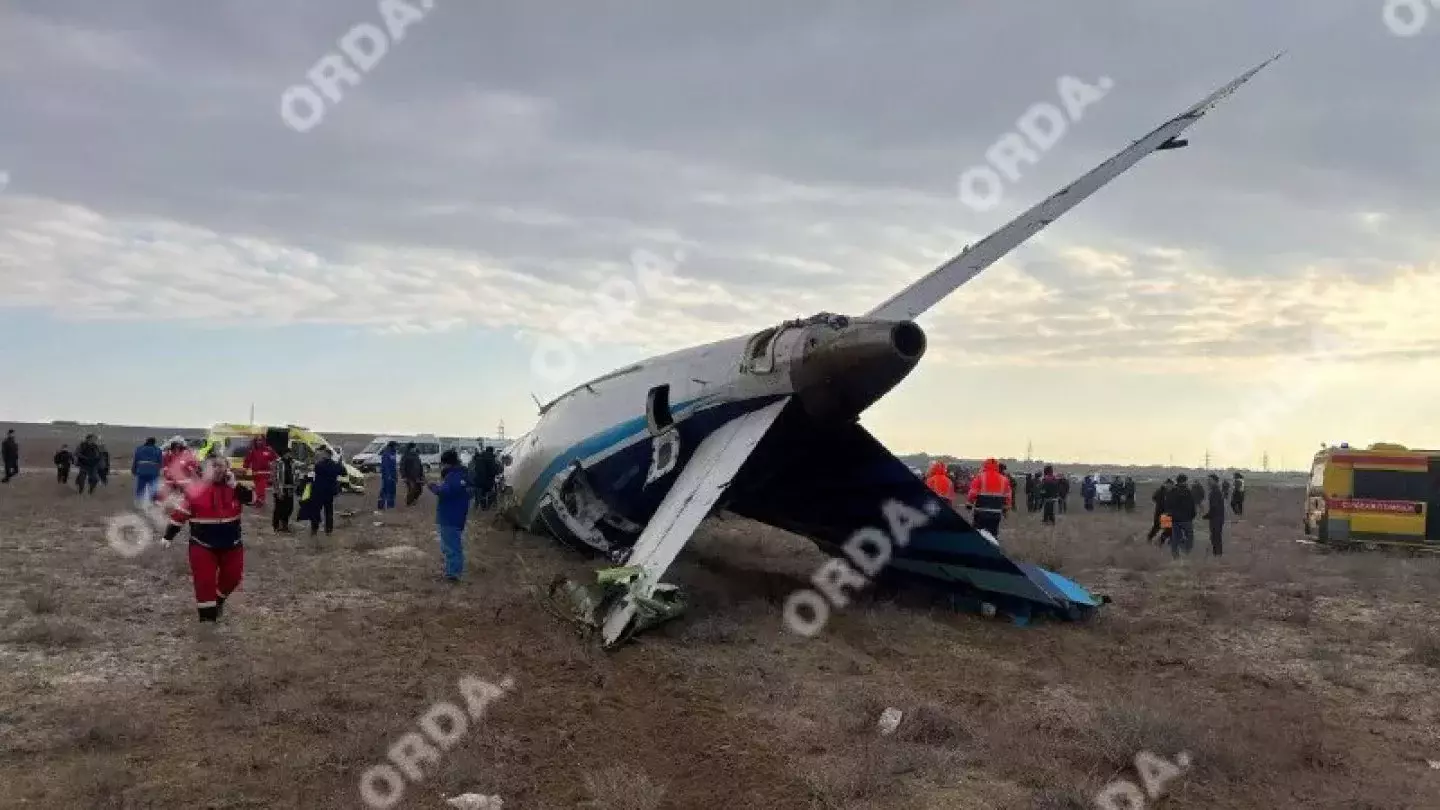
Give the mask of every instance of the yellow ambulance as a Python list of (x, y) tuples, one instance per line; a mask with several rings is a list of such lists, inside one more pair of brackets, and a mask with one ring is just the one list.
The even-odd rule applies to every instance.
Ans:
[(226, 423), (213, 426), (196, 452), (197, 456), (203, 459), (214, 449), (228, 460), (237, 477), (246, 478), (243, 463), (255, 437), (263, 437), (277, 452), (288, 444), (298, 465), (307, 469), (317, 460), (320, 449), (329, 448), (335, 457), (345, 468), (346, 475), (340, 480), (344, 492), (363, 492), (365, 483), (362, 472), (343, 459), (339, 451), (322, 435), (297, 425), (273, 426), (232, 424)]
[(1361, 450), (1345, 444), (1325, 448), (1316, 454), (1306, 492), (1304, 533), (1327, 545), (1383, 545), (1440, 551), (1440, 450), (1413, 450), (1398, 444), (1377, 443)]

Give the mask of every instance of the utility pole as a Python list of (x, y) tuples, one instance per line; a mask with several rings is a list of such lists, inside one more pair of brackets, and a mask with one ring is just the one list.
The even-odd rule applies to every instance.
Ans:
[(1262, 471), (1266, 472), (1268, 473), (1270, 468), (1269, 461), (1268, 451), (1264, 451), (1262, 454)]
[(1033, 462), (1033, 442), (1027, 439), (1026, 458), (1025, 460), (1028, 465)]
[(1211, 469), (1211, 456), (1210, 452), (1207, 447), (1205, 452), (1204, 463), (1203, 469), (1207, 470)]
[(497, 438), (502, 441), (504, 440), (505, 436), (505, 429), (503, 419), (501, 419), (498, 425), (497, 430)]
[(250, 416), (249, 423), (252, 427), (255, 423), (255, 418), (254, 403), (252, 402), (250, 406)]

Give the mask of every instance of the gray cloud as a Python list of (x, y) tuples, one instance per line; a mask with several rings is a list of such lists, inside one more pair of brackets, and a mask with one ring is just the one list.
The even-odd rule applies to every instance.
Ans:
[[(689, 288), (654, 304), (666, 313), (606, 334), (654, 346), (714, 337), (816, 309), (864, 309), (1257, 60), (1288, 46), (1292, 53), (1193, 131), (1193, 148), (1154, 157), (1015, 255), (1011, 275), (982, 280), (929, 320), (979, 361), (996, 356), (1063, 359), (1119, 350), (1161, 356), (1267, 354), (1296, 347), (1314, 324), (1345, 314), (1344, 292), (1373, 287), (1372, 306), (1389, 306), (1385, 290), (1433, 290), (1439, 164), (1428, 158), (1440, 132), (1440, 107), (1427, 103), (1440, 62), (1440, 15), (1422, 37), (1398, 39), (1383, 28), (1379, 2), (1130, 0), (889, 6), (863, 2), (731, 3), (438, 3), (312, 131), (299, 135), (281, 122), (278, 99), (354, 24), (381, 22), (375, 2), (337, 0), (258, 6), (249, 2), (19, 0), (0, 13), (0, 167), (11, 170), (11, 189), (0, 197), (0, 291), (8, 303), (114, 318), (163, 301), (172, 314), (214, 297), (215, 272), (257, 294), (272, 284), (291, 290), (294, 308), (227, 307), (232, 317), (277, 321), (307, 319), (386, 328), (479, 324), (535, 331), (564, 318), (606, 274), (626, 273), (631, 250), (685, 248)], [(1056, 77), (1113, 78), (1116, 87), (1008, 190), (1002, 209), (979, 215), (957, 202), (954, 182), (1033, 103), (1056, 100)], [(1127, 272), (1107, 277), (1073, 258), (1076, 247), (1125, 257)], [(1301, 295), (1309, 276), (1329, 279), (1331, 294)], [(1365, 327), (1378, 334), (1386, 317), (1367, 310)], [(1188, 336), (1191, 323), (1225, 335)]]

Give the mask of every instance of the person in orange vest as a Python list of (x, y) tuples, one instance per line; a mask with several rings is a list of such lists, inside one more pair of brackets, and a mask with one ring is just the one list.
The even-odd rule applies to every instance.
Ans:
[(927, 486), (938, 496), (942, 498), (949, 504), (953, 504), (955, 495), (955, 488), (943, 462), (936, 460), (931, 463), (925, 482)]
[(967, 497), (967, 504), (973, 509), (975, 526), (990, 531), (992, 536), (998, 538), (1001, 521), (1004, 516), (1013, 506), (1013, 487), (1008, 477), (1002, 473), (996, 460), (991, 458), (984, 461), (980, 473), (972, 478)]
[(254, 487), (254, 505), (258, 508), (264, 508), (273, 466), (280, 456), (271, 448), (263, 435), (257, 435), (253, 440), (251, 446), (244, 459), (242, 467), (250, 473)]

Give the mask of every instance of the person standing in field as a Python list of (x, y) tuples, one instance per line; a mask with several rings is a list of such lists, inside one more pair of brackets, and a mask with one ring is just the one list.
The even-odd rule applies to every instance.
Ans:
[(458, 582), (464, 570), (463, 535), (471, 499), (466, 480), (466, 469), (460, 464), (458, 454), (453, 448), (445, 451), (441, 457), (441, 482), (430, 485), (430, 489), (437, 497), (436, 518), (437, 530), (445, 563), (444, 577), (451, 582)]
[(998, 539), (1001, 522), (1006, 513), (1013, 507), (1014, 491), (1012, 482), (1002, 471), (994, 458), (984, 460), (980, 473), (971, 480), (970, 488), (967, 494), (967, 503), (973, 509), (974, 523), (977, 528), (985, 529), (994, 537)]
[(1084, 477), (1081, 484), (1081, 493), (1084, 509), (1088, 511), (1093, 511), (1097, 492), (1097, 488), (1094, 476), (1091, 474)]
[(0, 483), (6, 483), (19, 474), (19, 450), (14, 429), (9, 429), (5, 438), (0, 444), (0, 457), (3, 457), (4, 476)]
[(1194, 529), (1193, 525), (1197, 512), (1197, 502), (1188, 483), (1188, 478), (1184, 473), (1177, 475), (1174, 486), (1167, 496), (1166, 513), (1170, 515), (1172, 522), (1171, 548), (1173, 557), (1178, 558), (1182, 551), (1188, 556), (1192, 551), (1194, 543)]
[(406, 507), (412, 506), (418, 501), (424, 489), (425, 473), (422, 460), (414, 442), (408, 442), (400, 464), (400, 475), (407, 485)]
[(190, 523), (189, 559), (199, 621), (212, 624), (220, 618), (227, 598), (239, 587), (243, 575), (244, 551), (241, 539), (241, 514), (243, 506), (251, 501), (252, 491), (236, 482), (226, 459), (208, 460), (202, 469), (201, 480), (183, 489), (183, 496), (171, 515), (170, 523), (164, 535), (164, 545), (168, 547), (186, 523)]
[(272, 516), (272, 529), (278, 534), (288, 534), (292, 532), (289, 523), (294, 510), (296, 492), (298, 481), (295, 463), (290, 445), (287, 443), (272, 467), (272, 482), (274, 486), (274, 504)]
[(278, 456), (268, 443), (263, 435), (257, 435), (252, 441), (251, 445), (243, 460), (243, 468), (249, 472), (254, 483), (254, 506), (263, 510), (271, 481), (272, 468), (278, 458)]
[(334, 500), (340, 489), (339, 479), (345, 474), (343, 465), (334, 460), (332, 451), (327, 447), (321, 447), (320, 458), (314, 466), (311, 497), (312, 501), (310, 518), (312, 538), (317, 535), (323, 517), (325, 533), (328, 537), (333, 533), (334, 523)]
[(1068, 496), (1070, 492), (1071, 484), (1070, 478), (1068, 474), (1063, 474), (1058, 477), (1058, 511), (1063, 514), (1068, 512)]
[(1245, 482), (1243, 474), (1237, 470), (1233, 475), (1233, 484), (1230, 499), (1231, 508), (1237, 516), (1242, 515), (1245, 498)]
[(53, 458), (53, 462), (56, 468), (57, 477), (57, 481), (63, 485), (68, 485), (71, 468), (74, 462), (74, 457), (67, 444), (63, 444)]
[(395, 508), (398, 479), (398, 472), (397, 443), (392, 440), (387, 442), (380, 455), (380, 488), (377, 505), (377, 514), (382, 511)]
[(154, 498), (163, 462), (163, 454), (154, 437), (148, 437), (144, 444), (135, 449), (132, 459), (131, 472), (135, 479), (135, 497), (138, 503), (144, 504)]
[(1059, 498), (1059, 483), (1054, 473), (1053, 465), (1045, 465), (1038, 489), (1038, 497), (1042, 506), (1042, 523), (1056, 525), (1057, 502)]
[(101, 451), (94, 434), (87, 434), (75, 452), (77, 471), (77, 492), (85, 495), (88, 485), (88, 493), (93, 495), (99, 480), (99, 469), (101, 461)]
[(947, 505), (953, 505), (955, 496), (955, 489), (943, 462), (936, 460), (931, 463), (925, 482), (926, 486), (936, 495), (944, 500)]
[(1223, 528), (1225, 520), (1226, 501), (1218, 474), (1211, 474), (1209, 478), (1208, 503), (1205, 517), (1209, 522), (1211, 549), (1213, 556), (1223, 556)]
[(1155, 492), (1152, 496), (1154, 506), (1152, 526), (1147, 534), (1147, 543), (1155, 541), (1158, 534), (1160, 545), (1164, 545), (1170, 535), (1169, 531), (1162, 531), (1162, 518), (1167, 507), (1167, 498), (1174, 485), (1173, 479), (1167, 478)]
[(108, 486), (108, 476), (110, 471), (111, 459), (108, 447), (105, 443), (102, 437), (97, 435), (96, 440), (99, 450), (99, 460), (96, 471), (99, 481), (102, 485)]

